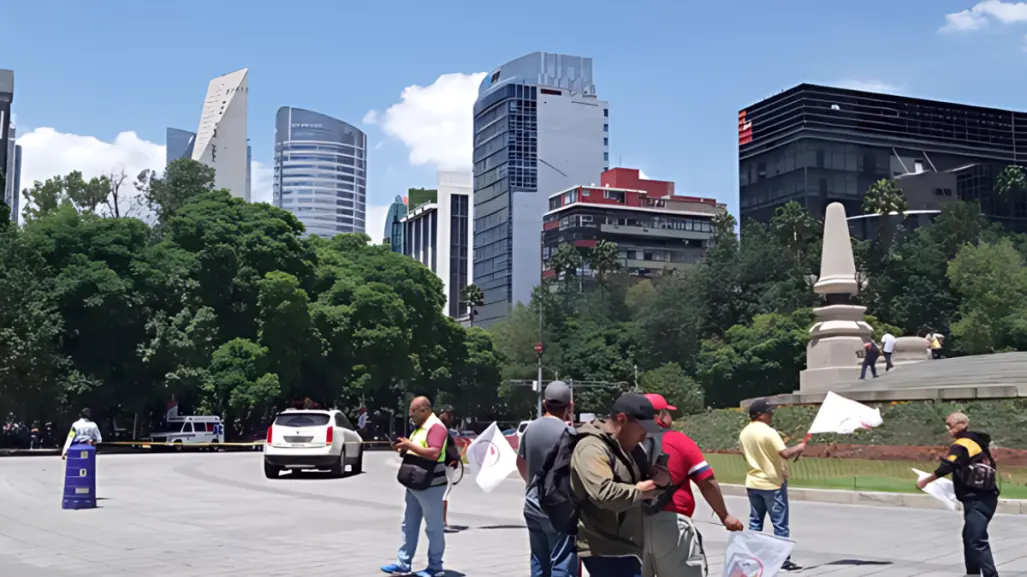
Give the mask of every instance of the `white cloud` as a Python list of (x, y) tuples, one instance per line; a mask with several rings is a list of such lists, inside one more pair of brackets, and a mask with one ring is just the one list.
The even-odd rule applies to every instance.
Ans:
[(478, 87), (486, 72), (472, 74), (454, 73), (441, 75), (435, 82), (428, 86), (411, 85), (403, 89), (399, 102), (382, 112), (371, 110), (362, 118), (365, 124), (378, 126), (388, 135), (402, 141), (410, 149), (409, 162), (414, 165), (433, 165), (440, 169), (468, 169), (472, 163), (473, 104), (477, 96)]
[(859, 80), (850, 79), (840, 81), (834, 84), (840, 88), (870, 92), (889, 93), (895, 94), (903, 92), (903, 87), (891, 84), (877, 79)]
[[(136, 176), (144, 169), (151, 169), (161, 173), (165, 167), (166, 146), (140, 139), (134, 131), (123, 132), (117, 135), (113, 142), (104, 142), (94, 137), (63, 133), (49, 127), (42, 127), (20, 135), (17, 140), (23, 151), (20, 184), (22, 189), (30, 188), (35, 181), (44, 181), (48, 178), (78, 170), (86, 179), (124, 170), (130, 195), (139, 194), (131, 185)], [(272, 198), (271, 189), (272, 170), (254, 161), (251, 165), (251, 200), (255, 202), (270, 202)], [(21, 207), (26, 207), (26, 199), (22, 196)], [(139, 206), (136, 215), (145, 217)]]
[(970, 8), (962, 11), (945, 15), (945, 25), (938, 31), (943, 32), (964, 32), (978, 30), (986, 26), (992, 20), (1005, 24), (1027, 23), (1027, 2), (1010, 2), (999, 0), (982, 0)]

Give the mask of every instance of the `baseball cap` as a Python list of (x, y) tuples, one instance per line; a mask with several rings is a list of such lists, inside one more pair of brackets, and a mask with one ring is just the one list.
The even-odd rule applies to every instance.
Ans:
[(773, 407), (766, 398), (760, 398), (752, 401), (748, 406), (749, 415), (754, 418), (763, 414), (773, 414)]
[(611, 415), (623, 414), (631, 419), (645, 424), (654, 422), (655, 414), (652, 402), (641, 394), (629, 392), (622, 395), (614, 402), (611, 411)]
[(677, 411), (677, 407), (669, 404), (663, 395), (652, 393), (646, 394), (643, 396), (650, 401), (653, 406), (654, 411), (657, 412), (665, 410), (670, 411)]
[(543, 399), (547, 403), (554, 406), (562, 407), (569, 406), (572, 400), (572, 393), (571, 389), (565, 382), (557, 380), (551, 382), (545, 387)]
[(448, 405), (444, 405), (441, 409), (440, 414), (447, 413), (455, 413), (453, 406), (446, 404)]

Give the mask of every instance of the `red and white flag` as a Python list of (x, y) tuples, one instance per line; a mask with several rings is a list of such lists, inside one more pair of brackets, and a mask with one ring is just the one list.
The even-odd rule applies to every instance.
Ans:
[(516, 453), (500, 430), (494, 421), (489, 427), (473, 440), (466, 452), (469, 465), (476, 475), (476, 482), (484, 491), (489, 492), (517, 470), (517, 458)]

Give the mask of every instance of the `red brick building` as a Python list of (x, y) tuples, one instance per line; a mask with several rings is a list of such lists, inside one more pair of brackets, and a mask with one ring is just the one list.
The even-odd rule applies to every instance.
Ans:
[[(616, 243), (621, 268), (633, 276), (648, 277), (672, 269), (697, 263), (703, 256), (712, 239), (712, 219), (727, 208), (713, 199), (676, 195), (673, 182), (642, 179), (637, 169), (615, 168), (602, 173), (600, 185), (576, 186), (549, 196), (549, 210), (543, 218), (542, 259), (547, 262), (561, 244), (572, 243), (585, 253), (600, 240)], [(586, 260), (583, 276), (593, 276)], [(542, 276), (551, 278), (555, 273), (547, 267)]]

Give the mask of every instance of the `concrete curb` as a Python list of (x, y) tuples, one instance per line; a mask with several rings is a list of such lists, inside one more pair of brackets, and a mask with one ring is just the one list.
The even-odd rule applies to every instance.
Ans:
[[(937, 500), (925, 494), (917, 494), (851, 491), (807, 488), (789, 486), (788, 491), (789, 500), (838, 504), (893, 507), (903, 507), (921, 509), (947, 510), (946, 506)], [(1027, 500), (999, 499), (997, 512), (1002, 514), (1027, 515)], [(746, 497), (746, 487), (741, 485), (720, 484), (724, 495)]]

